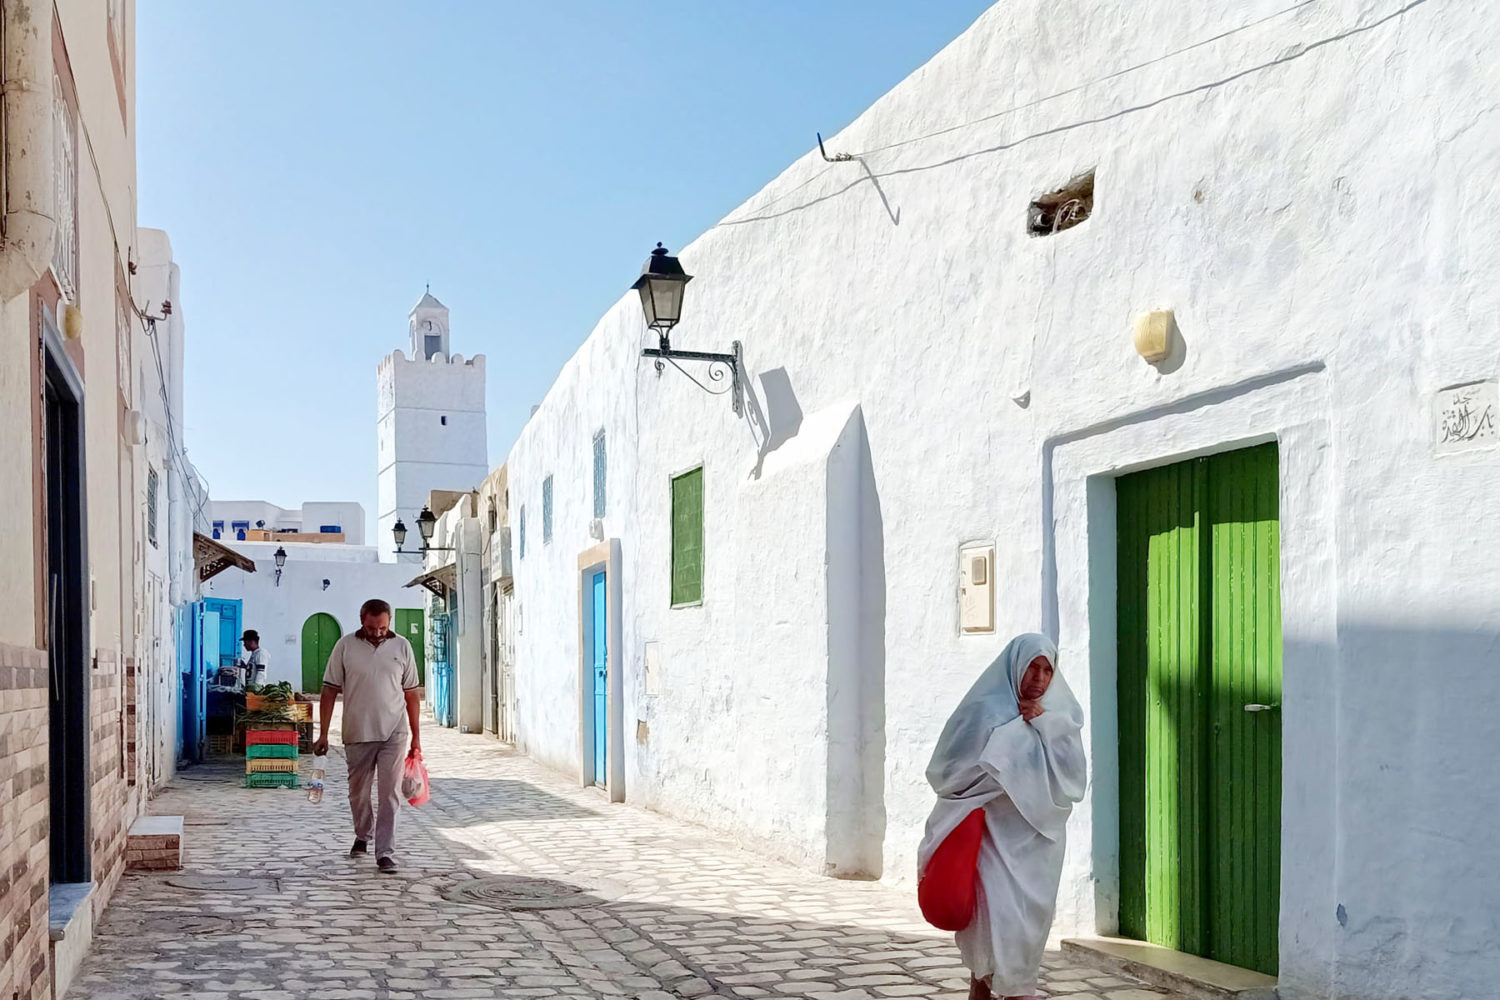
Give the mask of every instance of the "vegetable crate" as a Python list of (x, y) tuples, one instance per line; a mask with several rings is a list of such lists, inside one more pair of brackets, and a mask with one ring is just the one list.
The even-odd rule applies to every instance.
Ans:
[(299, 788), (299, 779), (296, 773), (261, 773), (247, 773), (244, 784), (248, 788), (268, 788), (272, 787)]
[(284, 759), (297, 760), (299, 756), (299, 747), (295, 745), (276, 743), (271, 744), (251, 744), (246, 746), (246, 753), (247, 759)]
[(298, 733), (295, 727), (246, 730), (246, 787), (298, 787), (299, 756)]
[(267, 773), (281, 773), (298, 774), (299, 762), (295, 759), (287, 759), (262, 758), (247, 760), (246, 774)]

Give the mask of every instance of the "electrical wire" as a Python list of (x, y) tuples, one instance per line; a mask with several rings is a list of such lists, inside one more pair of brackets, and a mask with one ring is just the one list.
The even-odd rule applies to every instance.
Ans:
[[(873, 147), (854, 154), (839, 154), (851, 160), (922, 142), (1014, 114), (1079, 92), (1095, 85), (1117, 79), (1233, 36), (1319, 2), (1319, 0), (1300, 0), (1295, 3), (1254, 20), (1237, 26), (1150, 59), (1071, 86), (1063, 90), (973, 119), (920, 135)], [(805, 188), (831, 168), (826, 168), (814, 173), (792, 188), (754, 208), (749, 218), (723, 220), (719, 225), (731, 225), (756, 219), (766, 211)]]
[(1079, 92), (1090, 87), (1122, 77), (1230, 37), (1275, 19), (1315, 4), (1320, 0), (1301, 0), (1296, 3), (1254, 20), (1145, 61), (1081, 83), (1042, 97), (970, 120), (920, 135), (864, 150), (854, 156), (865, 156), (918, 143), (1011, 115)]

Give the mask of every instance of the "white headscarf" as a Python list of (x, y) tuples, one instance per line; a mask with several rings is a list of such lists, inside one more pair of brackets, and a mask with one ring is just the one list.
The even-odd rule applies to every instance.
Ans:
[[(1061, 838), (1073, 804), (1083, 799), (1087, 777), (1082, 735), (1083, 711), (1058, 668), (1056, 646), (1042, 634), (1030, 633), (1017, 636), (975, 682), (945, 725), (925, 775), (939, 798), (970, 800), (984, 777), (993, 778), (1032, 827), (1053, 841)], [(1040, 702), (1044, 712), (1027, 727), (1031, 736), (1005, 740), (1005, 752), (996, 754), (990, 746), (996, 730), (1020, 717), (1019, 690), (1028, 665), (1038, 656), (1044, 657), (1054, 666), (1053, 680)]]

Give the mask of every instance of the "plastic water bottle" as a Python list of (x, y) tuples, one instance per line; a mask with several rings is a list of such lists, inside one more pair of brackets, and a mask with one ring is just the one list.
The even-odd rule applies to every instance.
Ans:
[(324, 779), (326, 772), (326, 755), (315, 755), (314, 760), (314, 765), (311, 778), (308, 784), (308, 800), (313, 803), (321, 803), (324, 791)]

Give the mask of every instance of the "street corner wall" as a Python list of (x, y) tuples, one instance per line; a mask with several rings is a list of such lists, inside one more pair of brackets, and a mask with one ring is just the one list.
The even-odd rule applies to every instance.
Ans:
[(5, 644), (0, 646), (0, 773), (8, 777), (0, 786), (0, 828), (7, 834), (0, 842), (0, 996), (19, 996), (24, 1000), (50, 1000), (48, 909), (49, 862), (48, 835), (49, 787), (47, 778), (49, 751), (48, 665), (45, 650)]

